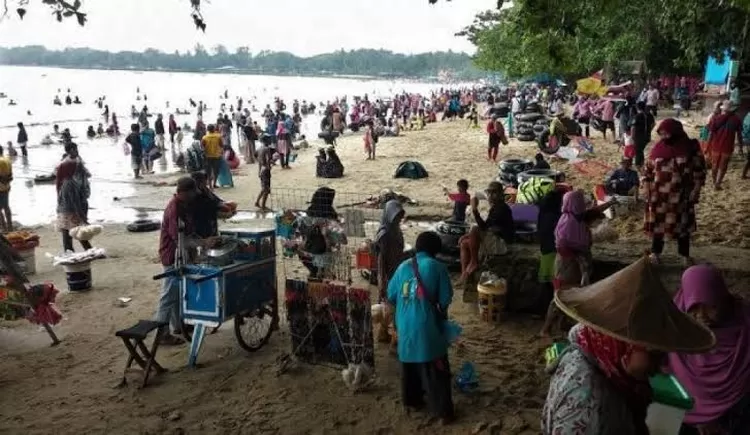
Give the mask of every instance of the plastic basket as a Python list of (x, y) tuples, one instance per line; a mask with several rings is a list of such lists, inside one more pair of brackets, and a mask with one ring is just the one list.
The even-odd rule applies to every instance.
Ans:
[(368, 250), (363, 250), (361, 249), (356, 252), (356, 265), (357, 269), (374, 270), (376, 269), (377, 262), (377, 258)]

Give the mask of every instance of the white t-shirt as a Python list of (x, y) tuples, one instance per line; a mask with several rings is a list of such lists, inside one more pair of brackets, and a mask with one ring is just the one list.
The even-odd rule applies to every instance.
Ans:
[(515, 96), (512, 100), (511, 110), (513, 114), (518, 113), (521, 111), (521, 103), (520, 98), (516, 97)]
[(646, 105), (652, 106), (656, 106), (658, 104), (659, 96), (659, 91), (656, 89), (652, 89), (647, 91), (646, 96)]

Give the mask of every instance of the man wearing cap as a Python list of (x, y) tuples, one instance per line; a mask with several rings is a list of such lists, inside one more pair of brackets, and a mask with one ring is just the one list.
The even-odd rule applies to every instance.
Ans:
[[(178, 180), (175, 194), (165, 208), (162, 220), (159, 247), (159, 255), (165, 272), (171, 271), (174, 267), (177, 254), (179, 234), (181, 230), (185, 236), (193, 234), (193, 226), (191, 216), (191, 209), (198, 192), (195, 180), (190, 177), (183, 177)], [(163, 338), (162, 343), (169, 345), (181, 344), (182, 340), (178, 336), (182, 332), (182, 323), (179, 313), (179, 290), (177, 277), (169, 276), (164, 278), (156, 315), (156, 321), (169, 322), (171, 333)], [(184, 228), (179, 228), (181, 223)]]
[(735, 143), (742, 144), (742, 122), (735, 113), (736, 106), (729, 102), (722, 103), (722, 113), (713, 116), (709, 124), (708, 129), (710, 134), (709, 145), (711, 152), (712, 161), (711, 174), (715, 189), (720, 191), (722, 182), (726, 173), (730, 159), (734, 151)]

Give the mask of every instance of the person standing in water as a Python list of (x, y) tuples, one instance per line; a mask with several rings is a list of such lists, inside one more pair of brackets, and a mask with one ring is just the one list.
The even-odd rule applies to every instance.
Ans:
[(134, 178), (138, 179), (142, 178), (140, 174), (141, 166), (143, 159), (143, 147), (141, 141), (138, 124), (131, 124), (131, 132), (125, 140), (132, 150), (130, 151), (131, 157), (131, 166), (134, 174)]
[(17, 142), (19, 145), (23, 158), (28, 156), (27, 150), (28, 136), (24, 125), (22, 122), (18, 122), (17, 127), (18, 125), (19, 132), (18, 130)]
[(163, 121), (163, 117), (162, 114), (158, 114), (155, 123), (156, 142), (159, 149), (163, 151), (165, 147), (165, 129)]
[(174, 146), (175, 140), (175, 136), (178, 130), (176, 121), (173, 114), (169, 114), (168, 125), (168, 131), (170, 138), (170, 143), (173, 147)]

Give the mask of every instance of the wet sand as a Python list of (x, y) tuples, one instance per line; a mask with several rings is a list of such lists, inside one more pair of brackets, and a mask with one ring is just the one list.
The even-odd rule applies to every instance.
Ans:
[[(153, 315), (160, 285), (150, 278), (161, 270), (157, 256), (158, 232), (129, 234), (121, 224), (111, 224), (93, 241), (108, 250), (109, 258), (93, 264), (94, 290), (81, 294), (62, 293), (57, 300), (65, 318), (56, 329), (63, 341), (57, 348), (47, 347), (46, 334), (24, 320), (0, 323), (0, 432), (40, 434), (51, 433), (173, 434), (282, 433), (352, 433), (395, 434), (424, 432), (452, 434), (469, 434), (480, 427), (487, 433), (532, 435), (539, 432), (540, 411), (546, 395), (548, 378), (543, 369), (543, 344), (533, 338), (542, 323), (527, 316), (509, 316), (497, 327), (481, 323), (471, 307), (464, 305), (459, 284), (449, 313), (465, 328), (461, 347), (450, 349), (450, 361), (455, 372), (465, 360), (473, 362), (479, 371), (480, 391), (472, 395), (454, 394), (459, 420), (454, 426), (443, 427), (421, 414), (408, 417), (402, 411), (399, 396), (398, 364), (385, 347), (376, 345), (377, 382), (370, 389), (354, 395), (345, 388), (339, 372), (322, 367), (303, 365), (277, 378), (276, 358), (290, 351), (290, 340), (285, 322), (266, 347), (250, 355), (236, 345), (231, 323), (223, 325), (217, 334), (207, 337), (199, 361), (203, 366), (197, 370), (185, 369), (186, 347), (161, 347), (158, 359), (170, 371), (143, 391), (131, 386), (116, 390), (128, 354), (113, 332)], [(274, 170), (274, 195), (291, 202), (307, 200), (300, 195), (282, 196), (283, 189), (311, 189), (326, 184), (342, 192), (370, 195), (386, 187), (397, 189), (423, 204), (407, 210), (413, 223), (406, 230), (409, 243), (422, 228), (414, 222), (422, 217), (448, 216), (451, 206), (441, 195), (441, 183), (452, 187), (458, 178), (466, 177), (477, 188), (493, 178), (497, 166), (484, 160), (486, 148), (483, 130), (470, 130), (464, 122), (431, 124), (424, 132), (408, 132), (402, 138), (381, 138), (378, 160), (365, 162), (359, 135), (344, 137), (338, 146), (347, 174), (340, 180), (320, 180), (313, 177), (315, 148), (302, 152), (290, 171)], [(724, 192), (706, 191), (699, 212), (700, 231), (695, 256), (724, 268), (748, 270), (749, 250), (734, 249), (748, 242), (746, 216), (748, 192), (736, 173), (739, 162), (734, 161)], [(60, 289), (66, 288), (63, 272), (42, 256), (60, 248), (60, 238), (48, 225), (37, 229), (42, 239), (34, 282), (53, 280)], [(648, 243), (637, 229), (641, 218), (620, 225), (622, 243), (596, 247), (596, 253), (634, 257)], [(258, 188), (255, 167), (242, 166), (234, 188), (219, 191), (225, 199), (238, 201), (241, 208), (250, 209)], [(173, 189), (164, 186), (122, 201), (122, 206), (163, 208)], [(409, 159), (420, 160), (430, 173), (429, 179), (412, 181), (391, 178), (397, 163)], [(534, 156), (534, 143), (514, 143), (501, 149), (502, 156)], [(598, 158), (613, 163), (617, 160), (616, 147), (596, 142)], [(746, 279), (730, 282), (735, 291), (746, 291), (750, 282)], [(595, 183), (566, 170), (575, 185)], [(134, 298), (126, 307), (115, 307), (117, 297)], [(674, 261), (673, 246), (668, 246), (666, 262)], [(732, 248), (706, 246), (713, 239)], [(225, 223), (221, 227), (248, 225)], [(564, 162), (552, 165), (563, 169)]]

